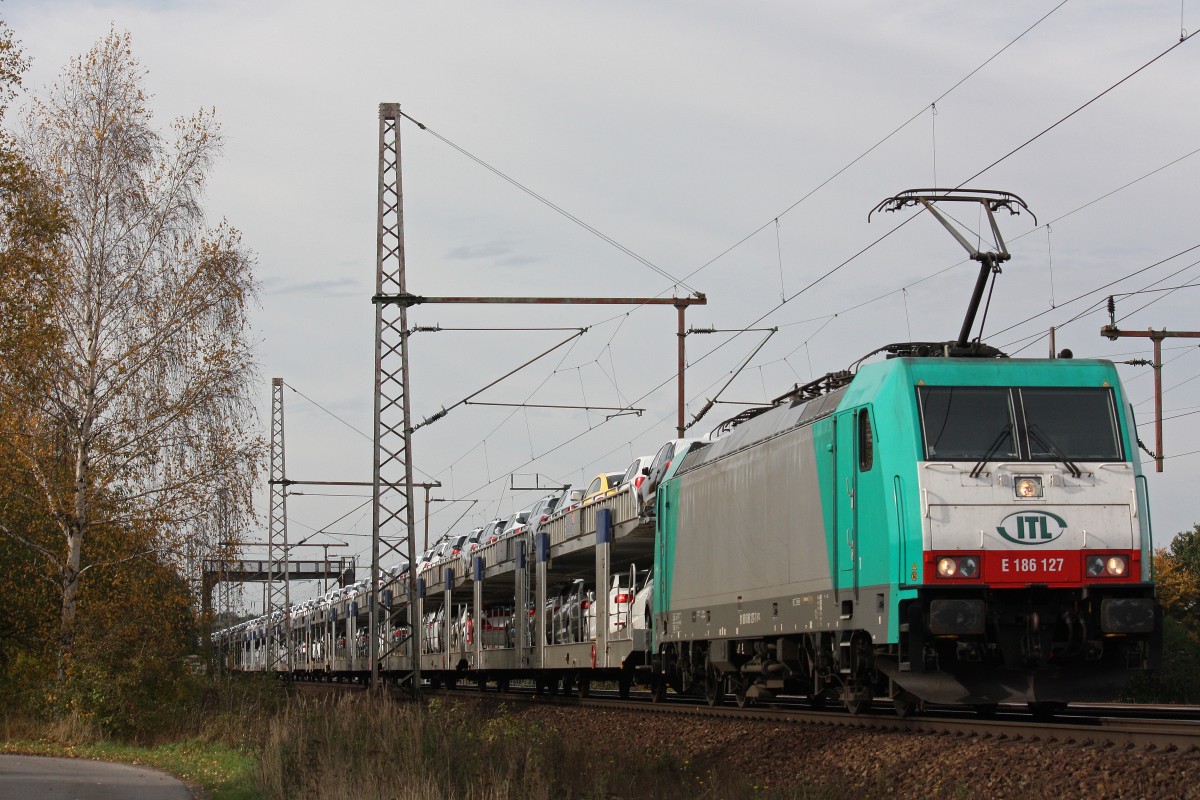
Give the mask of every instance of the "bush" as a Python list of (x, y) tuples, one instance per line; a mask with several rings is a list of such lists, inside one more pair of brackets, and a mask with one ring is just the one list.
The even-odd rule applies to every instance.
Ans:
[(1163, 670), (1141, 674), (1131, 680), (1125, 691), (1125, 701), (1143, 703), (1169, 703), (1192, 704), (1200, 703), (1200, 644), (1187, 630), (1182, 623), (1170, 617), (1165, 617), (1163, 632)]

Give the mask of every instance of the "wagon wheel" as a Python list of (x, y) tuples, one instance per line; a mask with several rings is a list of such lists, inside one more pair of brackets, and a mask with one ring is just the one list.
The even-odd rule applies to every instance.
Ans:
[(754, 698), (748, 696), (748, 690), (750, 686), (750, 682), (744, 679), (740, 679), (735, 681), (733, 688), (733, 692), (738, 708), (744, 709), (755, 704)]
[(703, 685), (705, 700), (710, 707), (716, 707), (722, 705), (725, 700), (725, 680), (719, 671), (711, 667), (705, 671), (704, 687)]
[(487, 678), (485, 674), (481, 674), (476, 677), (477, 688), (481, 693), (486, 691), (488, 682)]
[(905, 691), (900, 691), (893, 699), (894, 708), (898, 717), (903, 718), (907, 718), (923, 711), (924, 703), (917, 696)]
[(584, 677), (580, 677), (578, 680), (578, 693), (580, 698), (587, 698), (590, 694), (590, 678)]
[(655, 675), (651, 686), (651, 701), (654, 703), (660, 703), (664, 701), (666, 696), (667, 682), (664, 674)]
[(629, 698), (632, 682), (630, 677), (623, 673), (618, 680), (618, 691), (620, 699), (627, 700)]
[(498, 692), (503, 693), (507, 692), (509, 689), (509, 678), (498, 678), (496, 683)]

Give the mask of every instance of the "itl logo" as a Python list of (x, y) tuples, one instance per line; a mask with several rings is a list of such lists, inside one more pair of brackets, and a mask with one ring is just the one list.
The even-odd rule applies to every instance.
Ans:
[(1009, 515), (1003, 519), (997, 531), (1005, 540), (1023, 545), (1039, 545), (1048, 543), (1060, 537), (1066, 530), (1066, 522), (1060, 517), (1049, 512), (1037, 511), (1021, 511)]

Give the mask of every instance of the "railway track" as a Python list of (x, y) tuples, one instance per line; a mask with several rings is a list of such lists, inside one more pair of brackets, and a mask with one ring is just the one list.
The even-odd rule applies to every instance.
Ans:
[[(446, 698), (539, 703), (650, 713), (848, 728), (878, 732), (902, 732), (1003, 741), (1049, 742), (1086, 747), (1114, 747), (1163, 752), (1200, 752), (1200, 707), (1190, 706), (1105, 705), (1087, 704), (1072, 706), (1051, 719), (1039, 719), (1022, 706), (1000, 706), (994, 718), (982, 719), (963, 709), (932, 707), (917, 716), (903, 718), (896, 716), (889, 702), (875, 702), (868, 713), (854, 715), (842, 710), (816, 710), (799, 698), (782, 697), (750, 708), (739, 708), (731, 704), (711, 707), (698, 698), (670, 695), (662, 702), (655, 703), (648, 692), (633, 692), (628, 700), (621, 700), (615, 691), (593, 689), (588, 696), (539, 694), (531, 687), (513, 686), (503, 692), (463, 685), (455, 689), (422, 689), (424, 695)], [(292, 687), (300, 694), (328, 696), (346, 692), (366, 692), (366, 686), (358, 683), (296, 682)], [(408, 692), (389, 686), (390, 693), (396, 697), (408, 697)]]

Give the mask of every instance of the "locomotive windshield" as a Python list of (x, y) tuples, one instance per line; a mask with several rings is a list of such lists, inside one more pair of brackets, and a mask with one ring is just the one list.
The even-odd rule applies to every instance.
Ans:
[(1078, 460), (1109, 461), (1122, 459), (1122, 450), (1117, 432), (1114, 408), (1110, 391), (1105, 389), (1022, 388), (1020, 394), (1026, 425), (1032, 434), (1029, 440), (1031, 460), (1053, 460), (1059, 457), (1053, 451), (1057, 449), (1068, 458)]
[(1123, 459), (1111, 389), (1074, 388), (938, 387), (920, 386), (918, 391), (926, 460), (1012, 460), (1054, 461), (1059, 460), (1118, 461)]
[(1009, 392), (1006, 388), (978, 387), (919, 387), (927, 460), (976, 460), (996, 457), (1014, 459), (1018, 457), (1013, 432), (1013, 410)]

